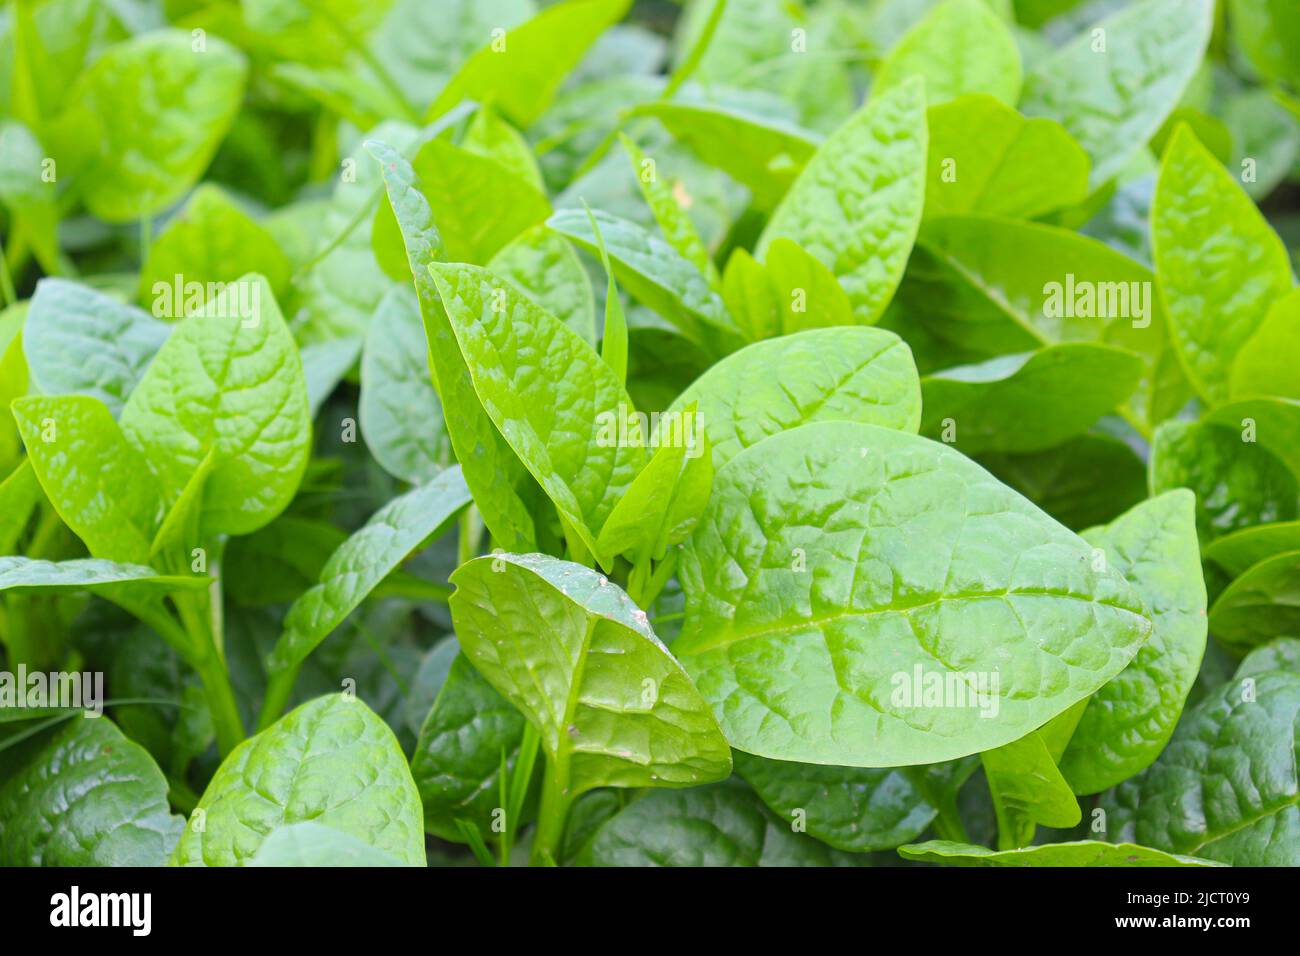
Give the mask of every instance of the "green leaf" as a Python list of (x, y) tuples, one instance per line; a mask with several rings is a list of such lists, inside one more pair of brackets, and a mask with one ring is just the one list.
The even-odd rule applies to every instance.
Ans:
[[(775, 435), (739, 454), (717, 473), (709, 506), (683, 553), (678, 570), (686, 600), (686, 623), (674, 647), (737, 749), (778, 759), (825, 764), (878, 767), (943, 761), (997, 747), (1024, 736), (1093, 692), (1127, 665), (1152, 630), (1140, 601), (1116, 570), (1094, 570), (1088, 545), (952, 449), (913, 435), (859, 423), (822, 422)], [(924, 687), (937, 682), (961, 691), (945, 708), (928, 705)]]
[(1257, 646), (1278, 637), (1300, 637), (1300, 549), (1278, 554), (1263, 560), (1235, 578), (1214, 602), (1209, 614), (1210, 628), (1219, 641), (1239, 651)]
[(1044, 117), (1026, 118), (990, 95), (972, 94), (932, 108), (926, 113), (929, 130), (925, 217), (969, 213), (1012, 218), (1031, 219), (1082, 203), (1088, 197), (1088, 155), (1058, 122)]
[(534, 545), (535, 532), (532, 518), (516, 486), (526, 475), (525, 469), (492, 422), (476, 394), (472, 379), (428, 267), (436, 260), (441, 241), (423, 185), (409, 162), (393, 147), (376, 140), (368, 140), (365, 147), (380, 164), (389, 201), (401, 231), (410, 270), (413, 275), (428, 344), (429, 363), (442, 405), (447, 431), (468, 486), (491, 534), (503, 547), (527, 549)]
[(122, 431), (156, 469), (167, 501), (173, 504), (200, 470), (208, 468), (202, 499), (201, 527), (204, 533), (246, 534), (266, 524), (285, 508), (296, 491), (308, 460), (311, 434), (305, 382), (297, 349), (264, 277), (253, 275), (239, 279), (197, 314), (180, 322), (127, 402), (121, 416)]
[(1101, 806), (1107, 814), (1107, 837), (1118, 842), (1137, 842), (1173, 853), (1190, 854), (1238, 866), (1300, 866), (1300, 827), (1294, 730), (1300, 711), (1300, 674), (1275, 671), (1255, 676), (1251, 684), (1230, 680), (1184, 716), (1165, 751), (1148, 771), (1103, 796)]
[(319, 582), (295, 601), (285, 616), (283, 632), (266, 663), (272, 673), (298, 666), (401, 562), (469, 503), (470, 498), (459, 469), (452, 466), (429, 482), (387, 503), (332, 553), (321, 571)]
[(1288, 551), (1300, 551), (1300, 521), (1287, 521), (1253, 525), (1214, 540), (1205, 547), (1204, 555), (1235, 577), (1242, 574), (1255, 565), (1267, 559)]
[(202, 830), (193, 823), (187, 826), (170, 862), (182, 866), (229, 866), (249, 863), (277, 829), (309, 820), (347, 834), (407, 865), (425, 866), (424, 842), (419, 797), (397, 740), (386, 724), (358, 698), (330, 694), (301, 705), (266, 730), (239, 744), (223, 761), (201, 797), (197, 809), (204, 811)]
[(571, 243), (540, 224), (523, 233), (498, 252), (488, 264), (488, 270), (507, 281), (594, 346), (596, 342), (594, 295), (590, 280)]
[(1111, 347), (1080, 342), (1045, 347), (1033, 353), (1001, 356), (978, 364), (948, 369), (926, 376), (921, 380), (923, 416), (920, 432), (930, 438), (942, 438), (969, 456), (989, 452), (1034, 452), (1051, 448), (1085, 431), (1093, 422), (1128, 399), (1140, 380), (1144, 366), (1137, 355)]
[(1010, 31), (982, 0), (946, 0), (936, 6), (895, 44), (876, 71), (871, 94), (877, 96), (916, 75), (924, 77), (926, 94), (930, 104), (939, 104), (967, 94), (984, 93), (1012, 105), (1019, 99), (1022, 77), (1020, 52)]
[(669, 132), (705, 162), (722, 170), (752, 191), (754, 204), (763, 211), (775, 208), (818, 147), (820, 139), (816, 134), (780, 119), (749, 112), (740, 107), (723, 104), (660, 101), (637, 106), (630, 112), (635, 116), (651, 116), (659, 120)]
[(650, 460), (616, 503), (600, 532), (596, 544), (596, 552), (608, 569), (617, 555), (627, 555), (634, 564), (649, 560), (662, 561), (669, 547), (683, 541), (694, 527), (708, 500), (714, 472), (712, 455), (695, 406), (691, 405), (682, 410), (680, 419), (664, 419), (652, 440), (657, 446)]
[(496, 38), (469, 58), (430, 107), (429, 118), (439, 117), (465, 98), (490, 103), (519, 128), (527, 128), (546, 110), (565, 77), (576, 67), (589, 47), (608, 27), (622, 19), (631, 0), (570, 0), (551, 6), (532, 19)]
[(630, 401), (613, 372), (580, 336), (485, 270), (473, 266), (435, 263), (430, 267), (448, 317), (466, 361), (479, 399), (495, 425), (589, 550), (616, 501), (644, 465), (646, 455), (639, 423), (630, 415)]
[(920, 387), (908, 346), (892, 333), (872, 328), (844, 327), (803, 332), (750, 345), (713, 366), (675, 401), (670, 411), (678, 411), (698, 402), (699, 417), (713, 447), (713, 463), (717, 468), (766, 437), (815, 421), (852, 421), (915, 432), (921, 418)]
[[(714, 264), (687, 211), (679, 202), (674, 193), (674, 187), (662, 179), (655, 159), (648, 158), (638, 145), (625, 135), (620, 134), (620, 139), (632, 165), (632, 170), (642, 194), (665, 238), (674, 249), (715, 285), (719, 279)], [(681, 179), (674, 181), (680, 187)]]
[(1263, 444), (1243, 442), (1241, 431), (1215, 424), (1171, 421), (1157, 429), (1152, 445), (1149, 464), (1151, 493), (1156, 494), (1183, 486), (1195, 492), (1197, 502), (1197, 529), (1200, 540), (1205, 544), (1220, 536), (1255, 525), (1295, 520), (1299, 515), (1300, 491), (1294, 473)]
[(460, 567), (451, 578), (457, 589), (449, 602), (461, 649), (481, 674), (539, 729), (542, 746), (570, 798), (595, 787), (686, 786), (724, 778), (731, 770), (730, 751), (709, 709), (681, 667), (652, 633), (645, 614), (616, 586), (586, 567), (540, 555), (498, 555), (478, 558)]
[(509, 769), (515, 766), (526, 722), (520, 712), (482, 677), (463, 654), (457, 655), (436, 700), (422, 725), (410, 768), (424, 806), (425, 830), (447, 840), (463, 841), (456, 821), (469, 821), (485, 833), (492, 832), (493, 811), (502, 806), (499, 795), (503, 752)]
[(72, 717), (52, 732), (21, 744), (16, 765), (0, 786), (0, 865), (70, 867), (93, 866), (162, 866), (181, 832), (183, 821), (169, 812), (165, 777), (144, 748), (126, 738), (108, 718)]
[(1234, 179), (1185, 126), (1176, 130), (1163, 159), (1151, 215), (1153, 251), (1159, 288), (1169, 319), (1173, 339), (1190, 381), (1207, 401), (1215, 405), (1228, 399), (1231, 366), (1241, 346), (1260, 328), (1272, 303), (1290, 290), (1293, 283), (1289, 255), (1282, 242)]
[[(984, 455), (979, 462), (1001, 480), (1036, 504), (1054, 518), (1071, 529), (1078, 530), (1109, 521), (1147, 497), (1146, 466), (1130, 447), (1122, 441), (1100, 435), (1086, 434), (1043, 452), (1019, 455)], [(1108, 476), (1104, 483), (1095, 481), (1098, 474)]]
[(1036, 867), (1184, 867), (1219, 866), (1223, 864), (1193, 857), (1170, 854), (1145, 846), (1128, 843), (1117, 844), (1088, 840), (1054, 843), (1002, 851), (991, 850), (986, 847), (940, 840), (898, 848), (903, 859), (964, 867)]
[(1190, 491), (1183, 489), (1163, 493), (1134, 508), (1108, 526), (1083, 532), (1084, 540), (1103, 551), (1105, 560), (1122, 573), (1148, 608), (1154, 628), (1150, 638), (1127, 668), (1096, 692), (1088, 702), (1060, 762), (1061, 771), (1074, 793), (1091, 794), (1115, 785), (1145, 769), (1157, 758), (1173, 731), (1199, 671), (1206, 644), (1206, 595), (1195, 528), (1195, 497)]
[[(697, 344), (710, 351), (721, 353), (732, 350), (739, 342), (739, 337), (720, 297), (702, 274), (663, 239), (633, 223), (599, 211), (593, 211), (619, 284), (636, 299), (672, 323)], [(597, 255), (599, 246), (586, 213), (581, 210), (564, 209), (555, 213), (548, 222), (550, 228)]]
[(1234, 680), (1239, 681), (1247, 677), (1253, 677), (1274, 670), (1280, 670), (1300, 673), (1300, 639), (1292, 638), (1278, 638), (1253, 649), (1245, 656), (1234, 675)]
[(484, 265), (521, 233), (545, 220), (551, 211), (548, 199), (533, 184), (516, 176), (498, 162), (456, 146), (443, 139), (433, 138), (422, 145), (411, 164), (427, 200), (442, 243), (442, 252), (448, 260)]
[(769, 220), (754, 252), (762, 259), (770, 243), (779, 238), (789, 238), (818, 258), (835, 273), (852, 301), (858, 323), (872, 324), (880, 317), (901, 279), (919, 224), (924, 203), (927, 141), (923, 87), (919, 81), (910, 80), (868, 103), (851, 117), (818, 148)]
[(626, 316), (607, 248), (594, 215), (584, 201), (584, 206), (595, 240), (606, 281), (604, 319), (601, 334), (601, 359), (610, 367), (620, 385), (627, 386), (628, 332)]
[(34, 391), (52, 395), (87, 395), (101, 400), (116, 418), (123, 406), (172, 329), (147, 313), (84, 285), (64, 279), (48, 278), (39, 281), (23, 326), (22, 346)]
[(918, 321), (947, 341), (991, 355), (1029, 350), (1044, 344), (1096, 341), (1142, 355), (1146, 367), (1139, 391), (1130, 402), (1134, 415), (1153, 424), (1173, 415), (1185, 404), (1189, 391), (1166, 333), (1165, 317), (1155, 294), (1151, 272), (1098, 241), (1057, 227), (978, 216), (951, 216), (929, 222), (924, 229), (899, 299)]
[(1234, 399), (1262, 395), (1300, 399), (1300, 381), (1294, 373), (1296, 362), (1300, 360), (1300, 290), (1292, 290), (1274, 301), (1268, 309), (1264, 319), (1246, 341), (1240, 345), (1231, 364), (1229, 382), (1229, 396)]
[[(157, 213), (184, 195), (204, 171), (240, 108), (247, 65), (242, 54), (223, 40), (208, 35), (202, 52), (195, 52), (190, 34), (179, 29), (144, 33), (110, 47), (78, 81), (72, 95), (71, 113), (93, 133), (89, 145), (93, 158), (78, 179), (78, 188), (92, 214), (111, 222), (130, 221)], [(149, 109), (123, 109), (121, 104), (149, 104)]]
[(259, 867), (394, 867), (411, 865), (384, 851), (375, 848), (363, 840), (348, 833), (307, 820), (273, 830), (245, 865)]
[(204, 576), (175, 576), (163, 575), (149, 567), (94, 558), (54, 562), (17, 556), (0, 557), (0, 591), (15, 590), (83, 591), (98, 594), (112, 600), (158, 595), (176, 591), (207, 589), (211, 580)]
[(767, 248), (765, 264), (760, 265), (743, 249), (736, 250), (729, 259), (722, 283), (722, 294), (732, 316), (748, 339), (756, 341), (815, 328), (854, 325), (853, 306), (848, 296), (831, 271), (817, 259), (790, 240), (778, 239)]
[(800, 822), (811, 836), (833, 848), (849, 852), (863, 852), (893, 848), (916, 838), (930, 825), (936, 813), (907, 770), (894, 768), (880, 769), (799, 764), (756, 757), (737, 751), (734, 755), (737, 772), (749, 783), (772, 811), (790, 824)]
[(574, 861), (583, 866), (642, 866), (676, 867), (856, 865), (857, 861), (843, 858), (815, 839), (793, 832), (790, 824), (775, 817), (749, 788), (735, 780), (681, 791), (655, 790), (633, 801), (599, 828)]
[(0, 481), (0, 555), (12, 554), (16, 550), (26, 528), (32, 513), (44, 496), (30, 460), (25, 459), (6, 477)]
[(1041, 733), (1033, 732), (1018, 740), (982, 753), (981, 757), (997, 819), (999, 849), (1010, 849), (1031, 843), (1037, 824), (1058, 828), (1071, 828), (1080, 822), (1082, 810), (1057, 766), (1056, 760)]
[(11, 406), (41, 486), (63, 521), (82, 539), (93, 557), (132, 563), (145, 563), (150, 557), (152, 540), (162, 521), (161, 488), (147, 457), (126, 438), (103, 401), (82, 394), (56, 397), (32, 396), (15, 400)]
[(1214, 8), (1213, 0), (1145, 0), (1124, 9), (1081, 34), (1037, 63), (1026, 78), (1022, 106), (1026, 115), (1050, 117), (1060, 122), (1083, 147), (1092, 161), (1090, 183), (1094, 190), (1113, 178), (1156, 132), (1178, 103), (1200, 65), (1211, 33)]
[(427, 482), (455, 461), (452, 448), (443, 426), (442, 408), (432, 383), (418, 299), (410, 287), (398, 287), (384, 297), (369, 326), (361, 361), (361, 387), (358, 414), (362, 435), (374, 458), (392, 475), (415, 485)]
[(222, 189), (209, 184), (199, 186), (150, 246), (140, 277), (140, 301), (158, 303), (163, 297), (172, 307), (160, 317), (175, 319), (200, 308), (207, 296), (206, 290), (192, 299), (189, 293), (177, 294), (190, 283), (226, 283), (253, 272), (264, 275), (276, 296), (287, 292), (290, 263), (270, 233), (246, 214)]
[(493, 160), (508, 170), (514, 177), (531, 185), (538, 192), (545, 195), (546, 187), (535, 157), (528, 143), (520, 133), (487, 105), (477, 109), (461, 141), (461, 146), (468, 151)]

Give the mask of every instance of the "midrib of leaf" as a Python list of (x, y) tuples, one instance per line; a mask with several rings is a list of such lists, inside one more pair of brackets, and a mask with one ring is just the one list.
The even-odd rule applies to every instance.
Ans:
[[(1291, 806), (1300, 805), (1300, 793), (1292, 795), (1278, 803), (1262, 809), (1258, 814), (1246, 818), (1237, 825), (1207, 838), (1191, 847), (1186, 851), (1189, 855), (1204, 848), (1251, 827), (1263, 820), (1276, 815)], [(1294, 743), (1290, 749), (1294, 752), (1295, 748)]]
[(1015, 596), (1051, 596), (1106, 607), (1133, 615), (1149, 623), (1149, 619), (1119, 604), (1046, 588), (1021, 589), (939, 595), (930, 600), (903, 608), (888, 607), (865, 610), (851, 610), (816, 618), (810, 618), (791, 625), (759, 628), (741, 632), (733, 632), (724, 638), (697, 646), (682, 648), (682, 654), (695, 655), (724, 648), (745, 640), (794, 634), (841, 621), (891, 614), (909, 615), (914, 611), (938, 606), (946, 602), (997, 599)]
[[(564, 769), (562, 778), (565, 782), (565, 789), (568, 790), (568, 766), (572, 751), (568, 728), (573, 725), (580, 696), (580, 690), (584, 674), (591, 640), (598, 622), (601, 618), (586, 612), (587, 621), (568, 693), (566, 697), (564, 714), (562, 725), (558, 729), (556, 753), (556, 764)], [(570, 798), (577, 795), (569, 794)]]

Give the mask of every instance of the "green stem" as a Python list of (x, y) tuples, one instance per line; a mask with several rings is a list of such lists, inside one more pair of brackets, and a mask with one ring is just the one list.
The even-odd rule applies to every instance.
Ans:
[(296, 666), (270, 674), (262, 708), (256, 725), (259, 732), (274, 724), (280, 717), (291, 695), (300, 668)]
[(0, 307), (5, 306), (18, 301), (13, 280), (10, 274), (5, 254), (3, 241), (0, 239), (0, 292), (4, 297)]
[(403, 114), (402, 118), (412, 124), (419, 124), (421, 118), (407, 99), (404, 92), (393, 77), (363, 41), (359, 40), (347, 26), (343, 23), (324, 5), (311, 4), (313, 7), (351, 50), (357, 54), (369, 67), (390, 95)]
[(557, 866), (558, 854), (568, 814), (573, 798), (569, 793), (569, 769), (566, 761), (552, 760), (548, 755), (543, 776), (541, 801), (537, 828), (533, 838), (530, 861), (533, 866)]
[(458, 555), (458, 566), (463, 565), (477, 555), (482, 526), (475, 505), (471, 503), (462, 513), (459, 520)]
[(187, 594), (175, 594), (173, 600), (193, 649), (190, 663), (196, 671), (204, 688), (215, 729), (219, 754), (224, 757), (245, 738), (245, 732), (217, 638), (213, 631), (210, 610), (202, 599), (209, 596), (205, 593), (201, 595)]

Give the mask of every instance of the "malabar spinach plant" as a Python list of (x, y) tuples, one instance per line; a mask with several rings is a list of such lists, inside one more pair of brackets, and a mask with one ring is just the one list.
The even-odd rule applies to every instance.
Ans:
[(1263, 0), (926, 0), (689, 0), (669, 24), (624, 0), (135, 4), (20, 0), (0, 16), (0, 857), (3, 865), (790, 865), (1117, 866), (1300, 865), (1296, 735), (1300, 699), (1300, 298), (1294, 274), (1300, 223), (1300, 40), (1281, 5)]

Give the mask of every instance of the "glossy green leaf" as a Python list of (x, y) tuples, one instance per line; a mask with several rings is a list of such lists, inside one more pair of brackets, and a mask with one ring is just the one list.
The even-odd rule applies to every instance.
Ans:
[(919, 384), (907, 345), (892, 333), (872, 328), (833, 328), (799, 333), (750, 345), (713, 366), (677, 399), (671, 410), (678, 411), (695, 402), (713, 450), (713, 462), (717, 468), (762, 439), (810, 422), (853, 421), (916, 432), (921, 416)]
[(924, 77), (927, 100), (932, 104), (939, 104), (967, 94), (984, 93), (1012, 105), (1019, 99), (1022, 76), (1020, 52), (1010, 31), (982, 0), (945, 0), (935, 6), (892, 47), (875, 74), (871, 94), (877, 96), (916, 75)]
[(544, 310), (559, 319), (593, 345), (596, 341), (594, 295), (590, 280), (576, 252), (570, 243), (544, 226), (537, 226), (520, 235), (496, 254), (488, 264), (489, 270), (512, 284)]
[[(701, 273), (716, 284), (718, 278), (715, 266), (688, 213), (674, 193), (674, 186), (662, 178), (656, 160), (647, 156), (637, 144), (623, 134), (621, 141), (629, 159), (641, 193), (668, 243)], [(681, 180), (675, 180), (676, 185), (681, 186)]]
[(1090, 183), (1094, 189), (1109, 181), (1156, 132), (1179, 101), (1200, 64), (1212, 30), (1214, 5), (1212, 0), (1143, 0), (1126, 8), (1087, 30), (1037, 63), (1026, 77), (1022, 107), (1029, 116), (1046, 116), (1059, 121), (1084, 148), (1092, 161)]
[(633, 563), (663, 559), (669, 547), (684, 540), (696, 524), (708, 500), (713, 478), (713, 458), (696, 407), (692, 405), (682, 409), (681, 419), (664, 419), (651, 441), (658, 444), (648, 463), (618, 500), (600, 531), (596, 544), (596, 551), (608, 569), (616, 555), (627, 555)]
[(257, 867), (394, 867), (411, 865), (351, 834), (307, 820), (274, 829), (245, 865)]
[[(636, 299), (671, 322), (696, 343), (713, 351), (730, 351), (740, 340), (720, 297), (705, 276), (663, 239), (633, 223), (599, 211), (593, 211), (619, 284)], [(594, 253), (598, 253), (598, 244), (586, 213), (581, 210), (564, 209), (557, 212), (548, 222), (550, 228)]]
[(1172, 336), (1191, 382), (1208, 402), (1218, 403), (1228, 399), (1229, 379), (1238, 350), (1260, 328), (1272, 303), (1293, 287), (1290, 261), (1285, 246), (1229, 172), (1196, 139), (1187, 127), (1181, 127), (1174, 135), (1164, 156), (1152, 211), (1152, 240), (1158, 283), (1169, 320)]
[(793, 832), (789, 822), (776, 818), (753, 792), (734, 779), (719, 784), (680, 791), (655, 790), (632, 802), (598, 829), (576, 859), (578, 865), (591, 866), (678, 867), (855, 865), (856, 860), (843, 858), (815, 839)]
[(436, 260), (442, 242), (418, 174), (396, 149), (382, 141), (368, 140), (365, 147), (380, 164), (389, 202), (399, 225), (424, 320), (430, 368), (442, 404), (447, 431), (466, 482), (490, 532), (504, 548), (532, 548), (535, 535), (533, 521), (516, 485), (527, 473), (482, 406), (428, 267)]
[(787, 237), (814, 255), (833, 271), (851, 298), (858, 322), (871, 325), (879, 318), (899, 283), (916, 235), (924, 203), (927, 138), (922, 83), (910, 80), (865, 105), (820, 146), (771, 217), (755, 250), (760, 259), (774, 240)]
[(306, 468), (311, 437), (306, 388), (298, 351), (265, 278), (253, 274), (237, 280), (200, 312), (179, 323), (122, 409), (121, 426), (126, 438), (142, 452), (158, 474), (166, 501), (173, 504), (196, 474), (207, 474), (202, 496), (201, 526), (205, 533), (246, 534), (268, 523), (288, 505)]
[(113, 599), (131, 599), (177, 591), (207, 589), (211, 580), (203, 576), (168, 576), (144, 566), (95, 558), (54, 562), (17, 556), (0, 557), (0, 590), (32, 590), (85, 591)]
[(1010, 849), (1027, 845), (1032, 840), (1037, 824), (1063, 829), (1075, 826), (1081, 820), (1081, 810), (1042, 734), (1033, 732), (1020, 739), (982, 753), (981, 757), (997, 819), (999, 849)]
[(801, 823), (809, 835), (834, 848), (852, 853), (893, 848), (918, 837), (937, 814), (913, 779), (913, 770), (823, 766), (764, 759), (737, 751), (734, 755), (737, 772), (751, 785), (770, 809), (790, 824)]
[[(822, 422), (775, 435), (739, 454), (717, 473), (709, 506), (683, 553), (678, 571), (686, 598), (686, 621), (674, 649), (714, 709), (733, 747), (763, 756), (814, 763), (878, 767), (944, 761), (1016, 741), (1099, 688), (1127, 665), (1152, 630), (1140, 601), (1116, 570), (1093, 568), (1088, 545), (954, 450), (910, 434), (858, 423)], [(949, 706), (937, 706), (923, 692), (927, 681), (955, 687)]]
[(817, 149), (820, 139), (815, 133), (786, 122), (725, 104), (681, 102), (654, 102), (635, 107), (632, 114), (655, 117), (675, 137), (706, 162), (724, 171), (751, 190), (754, 202), (760, 209), (769, 210), (776, 206)]
[(975, 93), (932, 108), (926, 113), (929, 130), (925, 217), (968, 213), (1028, 219), (1084, 202), (1088, 194), (1089, 156), (1058, 122), (1041, 116), (1028, 119), (992, 96)]
[(1053, 447), (1086, 430), (1098, 418), (1125, 402), (1136, 388), (1143, 370), (1142, 360), (1131, 352), (1083, 342), (1045, 347), (1033, 353), (1003, 356), (977, 364), (948, 369), (924, 377), (921, 382), (923, 415), (920, 431), (928, 437), (941, 438), (968, 455), (990, 452), (1034, 452)]
[(1300, 637), (1300, 550), (1279, 553), (1263, 560), (1235, 578), (1214, 602), (1209, 614), (1210, 629), (1218, 640), (1239, 650), (1254, 647), (1277, 637)]
[(1217, 537), (1255, 525), (1291, 521), (1300, 516), (1300, 493), (1294, 473), (1268, 449), (1258, 442), (1244, 442), (1241, 431), (1215, 424), (1174, 421), (1165, 423), (1156, 432), (1150, 453), (1150, 487), (1153, 494), (1185, 486), (1197, 495), (1197, 533), (1204, 547)]
[(1091, 697), (1059, 764), (1074, 793), (1093, 794), (1126, 780), (1149, 766), (1163, 749), (1179, 719), (1198, 672), (1206, 643), (1206, 596), (1196, 535), (1194, 495), (1185, 489), (1167, 492), (1134, 508), (1108, 526), (1083, 532), (1084, 540), (1104, 552), (1104, 559), (1123, 574), (1148, 608), (1153, 624), (1152, 635), (1128, 667)]
[(1276, 669), (1300, 674), (1300, 638), (1278, 638), (1253, 649), (1243, 658), (1233, 678), (1239, 681), (1247, 677), (1253, 677)]
[(1107, 837), (1118, 842), (1136, 842), (1173, 853), (1190, 854), (1238, 866), (1300, 866), (1300, 809), (1297, 805), (1296, 719), (1300, 714), (1300, 674), (1275, 671), (1254, 677), (1250, 684), (1231, 680), (1186, 714), (1160, 757), (1148, 771), (1104, 796), (1101, 805), (1107, 816)]
[(430, 267), (448, 317), (466, 361), (476, 392), (492, 421), (589, 550), (616, 501), (644, 465), (647, 456), (639, 423), (631, 415), (630, 401), (613, 372), (580, 336), (485, 270), (465, 265), (435, 264)]
[(0, 556), (14, 553), (30, 519), (32, 513), (44, 496), (43, 492), (30, 461), (25, 459), (6, 477), (0, 481)]
[[(73, 113), (95, 134), (90, 146), (93, 158), (78, 179), (78, 188), (91, 212), (103, 220), (122, 222), (152, 215), (181, 197), (204, 171), (240, 107), (247, 65), (242, 54), (223, 40), (208, 35), (203, 51), (196, 51), (189, 31), (164, 30), (145, 33), (110, 47), (80, 79), (71, 95)], [(151, 104), (149, 109), (122, 109), (124, 103)]]
[(477, 672), (462, 653), (457, 655), (436, 700), (422, 725), (410, 768), (423, 804), (426, 830), (447, 840), (463, 841), (456, 820), (473, 822), (483, 834), (492, 832), (493, 811), (501, 806), (499, 777), (504, 753), (507, 768), (514, 769), (526, 722), (520, 712)]
[(743, 249), (736, 250), (729, 259), (722, 283), (722, 294), (733, 319), (747, 338), (756, 341), (815, 328), (854, 325), (853, 306), (848, 296), (832, 272), (817, 259), (790, 240), (778, 239), (768, 246), (765, 263), (760, 264)]
[(429, 482), (389, 502), (333, 552), (321, 571), (319, 582), (295, 601), (284, 618), (284, 630), (267, 662), (272, 673), (298, 666), (409, 554), (449, 521), (471, 500), (458, 467), (451, 467)]
[(1150, 271), (1098, 241), (1058, 227), (978, 216), (953, 216), (930, 221), (924, 229), (899, 299), (918, 320), (945, 340), (992, 355), (1030, 350), (1044, 344), (1096, 341), (1142, 355), (1146, 369), (1138, 392), (1129, 403), (1138, 418), (1158, 423), (1178, 411), (1190, 395), (1167, 335), (1165, 317), (1158, 301)]
[[(1001, 480), (1036, 504), (1054, 518), (1075, 531), (1110, 521), (1147, 497), (1146, 465), (1126, 443), (1101, 435), (1086, 434), (1043, 452), (1015, 455), (993, 454), (980, 457), (979, 462)], [(1107, 476), (1106, 482), (1100, 483), (1095, 480), (1100, 473)]]
[(422, 145), (411, 164), (427, 200), (442, 243), (442, 252), (448, 260), (484, 265), (512, 240), (528, 229), (544, 221), (551, 212), (546, 196), (529, 182), (516, 176), (498, 162), (456, 146), (443, 139), (433, 138)]
[(545, 111), (566, 76), (576, 67), (591, 44), (611, 25), (623, 18), (631, 0), (567, 0), (543, 11), (538, 16), (492, 40), (467, 60), (429, 109), (429, 117), (438, 117), (465, 98), (490, 103), (520, 128), (527, 128)]
[(585, 567), (540, 555), (500, 555), (478, 558), (460, 567), (451, 578), (457, 589), (449, 602), (462, 651), (485, 678), (539, 729), (542, 746), (570, 798), (598, 786), (642, 787), (690, 785), (720, 779), (731, 771), (730, 751), (708, 707), (684, 671), (654, 635), (643, 612), (615, 585)]
[(39, 281), (23, 326), (22, 346), (31, 380), (31, 390), (51, 395), (88, 395), (103, 401), (115, 418), (170, 332), (170, 327), (147, 313), (79, 283), (59, 278), (49, 278)]
[(198, 809), (204, 811), (202, 829), (191, 820), (169, 862), (182, 866), (230, 866), (250, 863), (275, 830), (308, 820), (352, 836), (407, 865), (426, 865), (420, 801), (400, 746), (389, 727), (359, 698), (330, 694), (301, 705), (266, 730), (242, 742), (225, 758), (199, 800)]
[(900, 848), (899, 853), (904, 859), (964, 867), (1194, 867), (1223, 865), (1212, 861), (1174, 854), (1131, 843), (1113, 844), (1100, 841), (1086, 840), (1047, 844), (1002, 851), (995, 851), (982, 846), (936, 840)]
[(1224, 536), (1208, 543), (1204, 551), (1205, 557), (1219, 565), (1235, 577), (1242, 574), (1260, 562), (1288, 551), (1300, 551), (1300, 521), (1286, 521), (1282, 522), (1258, 524)]
[(519, 131), (504, 120), (491, 107), (483, 106), (476, 111), (461, 141), (461, 146), (468, 151), (493, 160), (507, 169), (514, 177), (531, 185), (540, 193), (545, 194), (546, 187), (532, 149)]
[(64, 867), (99, 866), (162, 866), (180, 834), (184, 821), (170, 813), (164, 776), (145, 749), (129, 739), (106, 717), (88, 718), (77, 715), (50, 732), (22, 745), (13, 772), (0, 782), (0, 865)]
[(415, 485), (427, 482), (454, 462), (454, 455), (443, 425), (442, 407), (432, 383), (418, 300), (412, 288), (395, 288), (381, 303), (369, 327), (361, 362), (361, 389), (358, 412), (361, 432), (372, 455), (391, 475)]
[(1300, 399), (1300, 376), (1295, 375), (1295, 367), (1300, 358), (1300, 290), (1293, 290), (1273, 301), (1263, 320), (1245, 342), (1241, 343), (1231, 363), (1229, 379), (1229, 396), (1234, 399), (1263, 395)]
[[(140, 278), (140, 301), (154, 304), (155, 314), (174, 320), (200, 308), (207, 292), (201, 293), (192, 304), (188, 290), (178, 297), (176, 287), (179, 275), (182, 290), (190, 283), (226, 283), (252, 272), (264, 274), (275, 294), (284, 295), (290, 272), (290, 263), (270, 233), (248, 215), (218, 187), (205, 184), (196, 189), (178, 213), (172, 217), (150, 247)], [(161, 298), (172, 307), (163, 313), (158, 307)]]
[(64, 522), (82, 539), (93, 557), (144, 564), (150, 556), (151, 544), (162, 519), (162, 489), (147, 458), (136, 445), (127, 439), (104, 403), (85, 394), (54, 397), (31, 396), (14, 401), (11, 407), (43, 490)]

